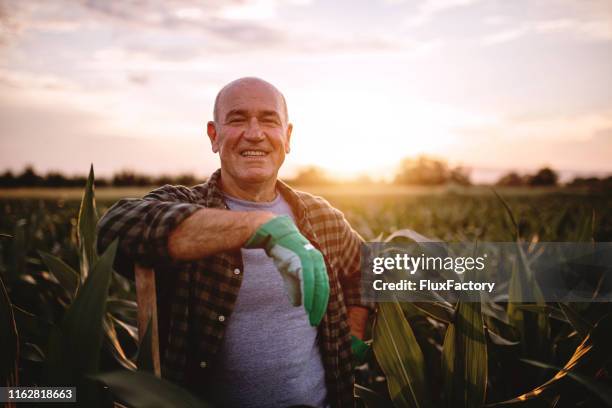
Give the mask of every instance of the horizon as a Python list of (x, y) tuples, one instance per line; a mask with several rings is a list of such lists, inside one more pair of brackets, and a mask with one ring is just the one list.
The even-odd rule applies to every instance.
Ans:
[(445, 159), (450, 165), (470, 167), (473, 182), (489, 182), (510, 171), (529, 173), (547, 165), (559, 172), (562, 181), (577, 176), (600, 176), (612, 173), (612, 86), (612, 7), (604, 0), (586, 3), (550, 0), (535, 4), (524, 1), (445, 0), (354, 2), (327, 3), (313, 0), (260, 0), (230, 1), (222, 5), (175, 0), (171, 7), (159, 0), (131, 3), (93, 1), (85, 3), (7, 0), (0, 7), (0, 148), (3, 168), (18, 172), (30, 163), (40, 172), (83, 173), (93, 161), (99, 175), (109, 175), (125, 169), (153, 175), (190, 173), (204, 177), (218, 167), (218, 157), (212, 154), (205, 129), (216, 93), (226, 83), (241, 76), (256, 75), (273, 83), (285, 94), (294, 128), (292, 150), (279, 174), (286, 179), (304, 167), (315, 166), (342, 180), (366, 174), (375, 180), (392, 178), (402, 158), (423, 154)]
[[(493, 185), (503, 176), (512, 172), (522, 176), (533, 175), (539, 170), (549, 166), (541, 166), (536, 168), (526, 169), (499, 169), (491, 168), (471, 169), (467, 167), (470, 182), (474, 185)], [(294, 169), (293, 173), (285, 172), (278, 177), (284, 180), (291, 180), (297, 177), (301, 171), (313, 168), (323, 171), (323, 176), (330, 181), (336, 183), (346, 182), (351, 183), (357, 182), (365, 176), (375, 183), (392, 183), (399, 169), (399, 164), (394, 173), (385, 177), (372, 177), (364, 173), (341, 177), (335, 176), (323, 168), (309, 165)], [(110, 173), (101, 173), (96, 170), (95, 166), (92, 162), (96, 178), (109, 180), (114, 176), (125, 172), (152, 178), (169, 177), (191, 176), (197, 179), (206, 179), (210, 174), (190, 172), (168, 173), (148, 173), (128, 168), (119, 169)], [(558, 174), (560, 184), (565, 184), (577, 178), (586, 178), (590, 177), (601, 178), (612, 177), (612, 172), (583, 172), (571, 170), (561, 170), (550, 168)], [(44, 172), (39, 171), (35, 166), (27, 164), (22, 168), (17, 170), (6, 168), (0, 170), (0, 175), (10, 172), (17, 177), (30, 167), (38, 176), (46, 176), (53, 173), (57, 173), (65, 177), (72, 178), (78, 177), (87, 178), (87, 172), (76, 172), (68, 173), (56, 170), (51, 170)]]

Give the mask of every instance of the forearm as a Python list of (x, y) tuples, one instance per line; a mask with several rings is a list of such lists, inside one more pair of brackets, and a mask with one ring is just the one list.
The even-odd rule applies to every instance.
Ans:
[(177, 192), (174, 188), (167, 191), (162, 188), (151, 193), (144, 199), (124, 199), (117, 202), (104, 214), (98, 225), (98, 252), (102, 253), (114, 240), (119, 240), (119, 245), (116, 261), (120, 258), (125, 259), (147, 266), (166, 262), (170, 259), (167, 242), (170, 232), (184, 220), (203, 207), (189, 202), (164, 201), (156, 198), (167, 192), (163, 198), (169, 200), (175, 198), (170, 195)]
[(194, 213), (178, 225), (170, 234), (168, 240), (168, 250), (171, 257), (176, 260), (185, 261), (197, 260), (216, 253), (242, 247), (260, 226), (274, 217), (273, 213), (259, 211), (245, 212), (203, 208)]
[(369, 309), (364, 307), (358, 306), (349, 306), (347, 309), (348, 317), (348, 321), (351, 333), (353, 335), (362, 340), (364, 339), (365, 335), (365, 331), (369, 315)]

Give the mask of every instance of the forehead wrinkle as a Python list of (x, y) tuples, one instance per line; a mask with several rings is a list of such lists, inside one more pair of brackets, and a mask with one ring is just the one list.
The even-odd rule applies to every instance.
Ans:
[[(224, 96), (231, 90), (236, 87), (249, 88), (255, 86), (263, 86), (272, 91), (278, 99), (280, 96), (280, 108), (283, 112), (286, 121), (289, 122), (287, 104), (284, 95), (273, 85), (268, 82), (257, 78), (247, 77), (245, 78), (241, 78), (231, 82), (223, 87), (218, 93), (215, 98), (213, 116), (214, 114), (214, 121), (219, 121), (219, 106), (223, 96)], [(281, 116), (277, 111), (276, 113), (279, 117)]]
[(280, 113), (275, 110), (264, 109), (260, 110), (235, 109), (233, 109), (228, 111), (223, 119), (227, 120), (229, 118), (234, 115), (236, 115), (247, 118), (245, 117), (253, 116), (259, 118), (272, 117), (276, 118), (281, 119)]

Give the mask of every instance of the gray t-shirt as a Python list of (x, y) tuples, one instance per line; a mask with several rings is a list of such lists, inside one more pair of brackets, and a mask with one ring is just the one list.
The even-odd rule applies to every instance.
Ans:
[[(210, 401), (224, 407), (286, 407), (294, 405), (307, 405), (315, 407), (327, 407), (325, 373), (319, 348), (316, 328), (310, 326), (304, 307), (293, 307), (286, 294), (281, 276), (271, 260), (262, 249), (242, 249), (244, 276), (233, 313), (228, 320), (223, 344), (218, 355), (212, 382), (206, 385), (207, 391), (205, 395), (215, 397)], [(278, 193), (273, 202), (250, 202), (226, 196), (226, 203), (232, 211), (266, 211), (293, 217), (291, 207)]]

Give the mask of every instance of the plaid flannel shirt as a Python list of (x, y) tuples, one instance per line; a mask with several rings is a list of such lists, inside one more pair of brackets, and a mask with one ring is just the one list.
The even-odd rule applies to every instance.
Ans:
[[(155, 268), (158, 291), (164, 292), (159, 302), (160, 348), (162, 352), (162, 370), (164, 377), (180, 384), (196, 393), (214, 367), (214, 356), (220, 349), (227, 322), (231, 317), (241, 284), (243, 266), (240, 250), (222, 252), (195, 262), (180, 262), (172, 260), (168, 252), (167, 242), (170, 232), (185, 219), (201, 208), (227, 209), (220, 187), (220, 169), (205, 183), (192, 187), (166, 185), (151, 192), (141, 199), (122, 199), (111, 207), (101, 219), (98, 226), (98, 250), (103, 251), (114, 239), (119, 238), (118, 269), (128, 261)], [(349, 225), (341, 212), (334, 208), (325, 200), (307, 193), (296, 191), (279, 181), (276, 187), (292, 208), (299, 230), (324, 256), (330, 283), (330, 295), (327, 311), (318, 329), (320, 346), (325, 372), (329, 402), (336, 407), (354, 406), (351, 345), (346, 306), (355, 305), (371, 308), (372, 304), (361, 301), (360, 266), (360, 244), (364, 241)]]

